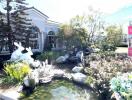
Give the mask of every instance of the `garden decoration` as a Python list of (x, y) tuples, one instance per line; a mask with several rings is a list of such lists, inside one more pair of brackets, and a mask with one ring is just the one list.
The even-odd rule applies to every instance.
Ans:
[(30, 64), (34, 62), (34, 59), (30, 56), (33, 55), (31, 48), (32, 47), (26, 48), (27, 53), (26, 51), (26, 53), (22, 53), (22, 52), (25, 48), (21, 45), (21, 42), (17, 43), (18, 42), (14, 42), (14, 45), (18, 48), (12, 53), (11, 58), (10, 60), (13, 61), (19, 61), (23, 60), (29, 63)]
[(18, 48), (12, 53), (11, 58), (10, 60), (14, 61), (19, 59), (22, 54), (23, 49), (24, 51), (24, 46), (23, 48), (20, 41), (19, 44), (16, 42), (14, 42), (14, 45)]
[[(125, 74), (119, 75), (116, 77), (115, 77), (110, 80), (110, 84), (111, 86), (110, 87), (114, 92), (115, 93), (121, 94), (119, 95), (126, 100), (132, 100), (132, 73), (123, 73)], [(118, 100), (118, 97), (117, 98)]]
[(31, 47), (27, 48), (26, 49), (27, 52), (26, 53), (22, 53), (22, 55), (20, 55), (20, 60), (24, 60), (28, 62), (30, 64), (32, 64), (34, 61), (35, 60), (31, 57), (33, 54), (31, 50)]

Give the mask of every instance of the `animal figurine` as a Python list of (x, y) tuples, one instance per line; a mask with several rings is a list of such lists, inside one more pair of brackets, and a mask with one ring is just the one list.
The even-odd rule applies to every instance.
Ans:
[(26, 49), (27, 52), (22, 54), (20, 57), (20, 60), (24, 60), (28, 62), (30, 64), (31, 64), (35, 61), (34, 60), (31, 56), (33, 55), (31, 48), (31, 47), (27, 48)]
[(23, 48), (20, 41), (19, 44), (16, 42), (14, 42), (14, 45), (18, 48), (12, 53), (11, 58), (12, 59), (9, 59), (14, 61), (19, 59), (22, 54), (23, 49), (24, 51), (24, 46)]

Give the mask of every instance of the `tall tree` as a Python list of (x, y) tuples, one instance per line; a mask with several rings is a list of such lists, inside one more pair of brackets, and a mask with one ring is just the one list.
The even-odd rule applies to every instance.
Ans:
[(29, 46), (29, 38), (31, 33), (32, 35), (32, 27), (34, 26), (31, 26), (31, 20), (27, 18), (28, 15), (26, 14), (24, 10), (29, 8), (27, 8), (28, 3), (27, 5), (26, 0), (0, 0), (1, 1), (0, 4), (3, 5), (3, 8), (6, 12), (6, 22), (7, 20), (6, 25), (6, 32), (2, 33), (4, 34), (6, 33), (8, 39), (8, 43), (10, 52), (14, 51), (13, 50), (13, 42), (15, 41), (19, 41), (24, 42), (22, 43), (26, 46)]
[(32, 33), (32, 29), (31, 20), (27, 18), (28, 14), (25, 13), (25, 10), (29, 8), (25, 7), (27, 6), (27, 3), (25, 3), (25, 0), (16, 0), (16, 4), (17, 4), (16, 8), (17, 10), (11, 14), (12, 22), (13, 31), (14, 35), (16, 41), (20, 41), (27, 47), (29, 46), (29, 42), (30, 34)]
[(119, 46), (121, 43), (123, 35), (122, 27), (121, 26), (111, 25), (110, 27), (109, 25), (106, 29), (107, 35), (106, 40), (108, 44), (113, 44), (111, 45)]
[(85, 30), (87, 33), (87, 35), (85, 35), (85, 39), (87, 39), (88, 45), (90, 42), (90, 44), (94, 42), (94, 36), (99, 35), (97, 34), (101, 34), (98, 32), (102, 32), (100, 31), (105, 27), (103, 25), (104, 23), (101, 17), (101, 13), (98, 11), (94, 11), (93, 9), (89, 9), (89, 11), (88, 15), (85, 15), (81, 16), (77, 15), (76, 17), (72, 18), (70, 24), (75, 28), (79, 28), (77, 29), (81, 28), (85, 29)]
[(101, 14), (97, 11), (91, 10), (92, 13), (89, 13), (86, 17), (85, 15), (81, 16), (78, 15), (73, 18), (70, 20), (70, 24), (66, 25), (64, 25), (60, 28), (59, 35), (60, 37), (61, 35), (66, 42), (65, 41), (65, 45), (68, 47), (66, 48), (71, 48), (73, 45), (73, 47), (76, 46), (88, 46), (88, 45), (93, 43), (94, 41), (94, 36), (97, 36), (95, 35), (100, 34), (100, 30), (103, 29), (103, 21), (101, 19)]
[(5, 29), (3, 33), (4, 34), (7, 36), (8, 44), (10, 52), (14, 51), (13, 50), (12, 41), (12, 34), (10, 20), (10, 13), (12, 9), (11, 5), (10, 5), (12, 1), (13, 0), (0, 0), (0, 4), (3, 5), (4, 3), (4, 8), (3, 8), (6, 12), (6, 21), (5, 28), (3, 29)]

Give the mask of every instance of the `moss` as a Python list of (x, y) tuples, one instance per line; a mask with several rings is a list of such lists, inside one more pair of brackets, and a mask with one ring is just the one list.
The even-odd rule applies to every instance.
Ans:
[(68, 89), (77, 90), (76, 86), (72, 83), (65, 80), (56, 80), (52, 82), (53, 83), (42, 85), (44, 86), (38, 86), (34, 92), (33, 91), (33, 95), (32, 93), (31, 95), (27, 97), (26, 95), (25, 98), (23, 94), (20, 99), (21, 100), (50, 100), (52, 98), (52, 94), (50, 93), (51, 89), (54, 89), (58, 87), (63, 86), (67, 87)]

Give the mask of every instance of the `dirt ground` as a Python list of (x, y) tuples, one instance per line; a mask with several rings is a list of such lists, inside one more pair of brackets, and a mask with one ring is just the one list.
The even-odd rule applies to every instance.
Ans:
[(7, 89), (3, 88), (0, 88), (0, 100), (17, 100), (17, 98), (21, 95), (17, 92), (18, 88), (19, 87), (12, 87)]

